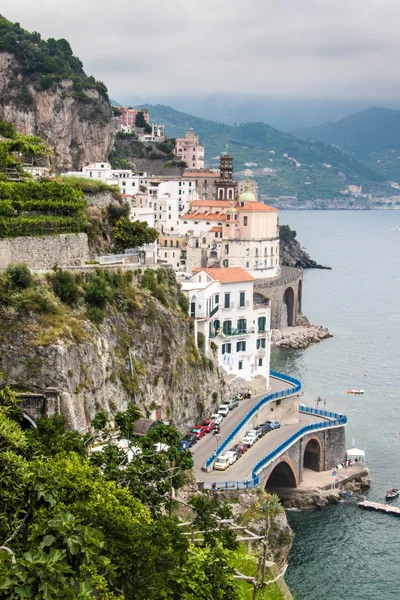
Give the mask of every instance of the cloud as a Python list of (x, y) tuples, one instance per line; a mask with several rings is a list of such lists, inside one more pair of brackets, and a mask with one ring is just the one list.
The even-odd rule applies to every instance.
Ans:
[(246, 0), (149, 0), (145, 2), (90, 0), (67, 0), (57, 3), (52, 0), (2, 0), (2, 12), (7, 18), (19, 22), (27, 29), (40, 31), (44, 37), (65, 37), (84, 64), (86, 72), (105, 82), (112, 97), (124, 99), (133, 96), (194, 96), (221, 93), (225, 94), (248, 93), (282, 96), (375, 97), (397, 97), (400, 92), (400, 83), (397, 76), (397, 56), (400, 50), (398, 27), (400, 16), (400, 2), (394, 0)]

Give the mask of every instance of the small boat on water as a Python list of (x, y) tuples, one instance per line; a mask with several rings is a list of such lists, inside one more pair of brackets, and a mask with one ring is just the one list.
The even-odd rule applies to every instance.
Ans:
[(358, 395), (366, 393), (363, 391), (365, 390), (358, 389), (354, 389), (352, 390), (347, 390), (347, 394), (353, 394)]
[(392, 489), (387, 491), (385, 495), (387, 501), (388, 500), (393, 499), (399, 496), (400, 492), (400, 490), (396, 488), (394, 488)]

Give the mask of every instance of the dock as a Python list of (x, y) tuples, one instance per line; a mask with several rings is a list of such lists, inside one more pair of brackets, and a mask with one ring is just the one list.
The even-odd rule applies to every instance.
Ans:
[(392, 506), (388, 504), (383, 504), (365, 500), (358, 503), (358, 506), (367, 510), (372, 510), (389, 514), (397, 516), (400, 516), (400, 507)]

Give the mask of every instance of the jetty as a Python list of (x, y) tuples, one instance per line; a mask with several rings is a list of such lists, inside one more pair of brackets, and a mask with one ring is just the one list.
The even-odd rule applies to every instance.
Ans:
[(400, 507), (391, 506), (387, 504), (383, 504), (366, 500), (364, 500), (360, 502), (359, 501), (358, 506), (367, 510), (373, 510), (378, 512), (382, 512), (387, 514), (391, 514), (396, 516), (400, 516)]

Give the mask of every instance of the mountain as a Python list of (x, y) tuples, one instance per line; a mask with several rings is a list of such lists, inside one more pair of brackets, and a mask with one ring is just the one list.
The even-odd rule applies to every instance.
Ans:
[(213, 168), (218, 166), (220, 154), (227, 149), (235, 160), (235, 169), (238, 176), (257, 179), (261, 193), (272, 196), (297, 195), (299, 201), (314, 199), (331, 199), (336, 196), (349, 184), (363, 185), (364, 190), (378, 192), (384, 189), (383, 183), (385, 178), (374, 170), (333, 146), (319, 141), (309, 142), (278, 130), (264, 123), (249, 123), (233, 126), (207, 120), (180, 112), (163, 105), (145, 105), (150, 111), (151, 121), (164, 123), (168, 136), (175, 137), (183, 135), (186, 129), (193, 128), (206, 148), (206, 163)]
[(388, 179), (394, 179), (400, 182), (400, 110), (394, 110), (378, 107), (374, 107), (344, 118), (336, 122), (327, 122), (315, 127), (299, 129), (295, 131), (296, 135), (306, 140), (316, 140), (335, 145), (362, 161)]
[(56, 40), (52, 38), (44, 41), (38, 32), (31, 33), (25, 30), (17, 23), (12, 23), (0, 15), (0, 119), (13, 123), (16, 129), (26, 134), (39, 136), (45, 139), (52, 148), (55, 167), (60, 170), (77, 169), (88, 163), (105, 159), (111, 149), (114, 133), (111, 110), (106, 85), (85, 74), (81, 61), (74, 55), (68, 42), (64, 39)]

